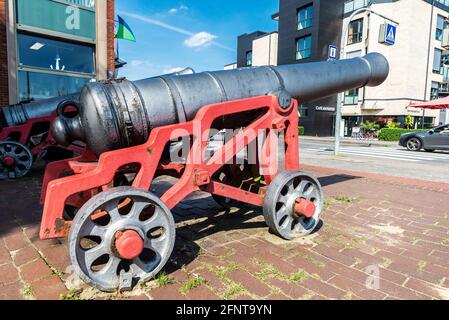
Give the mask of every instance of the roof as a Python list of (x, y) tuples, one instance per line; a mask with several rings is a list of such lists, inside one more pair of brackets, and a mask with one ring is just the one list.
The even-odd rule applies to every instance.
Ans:
[(446, 98), (443, 98), (426, 102), (411, 102), (408, 107), (416, 108), (429, 109), (435, 109), (433, 110), (440, 109), (449, 109), (449, 97), (444, 97)]

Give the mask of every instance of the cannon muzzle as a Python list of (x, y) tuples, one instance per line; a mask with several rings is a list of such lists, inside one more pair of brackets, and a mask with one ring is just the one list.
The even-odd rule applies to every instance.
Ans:
[(218, 103), (271, 94), (277, 92), (286, 92), (302, 103), (330, 96), (352, 89), (367, 86), (377, 86), (383, 83), (389, 74), (389, 64), (385, 57), (377, 53), (372, 53), (362, 57), (344, 60), (277, 66), (270, 66), (182, 75), (167, 75), (133, 82), (125, 80), (113, 82), (91, 83), (85, 86), (80, 96), (79, 115), (74, 118), (59, 117), (52, 125), (52, 133), (59, 144), (66, 145), (76, 140), (85, 141), (89, 149), (98, 155), (106, 151), (120, 149), (145, 143), (152, 129), (157, 127), (184, 122), (191, 121), (203, 106)]
[(76, 93), (58, 97), (47, 99), (12, 105), (6, 106), (0, 109), (0, 129), (3, 127), (11, 127), (21, 125), (27, 122), (28, 120), (36, 118), (50, 116), (57, 108), (63, 101), (73, 101), (77, 102), (79, 99), (79, 93)]

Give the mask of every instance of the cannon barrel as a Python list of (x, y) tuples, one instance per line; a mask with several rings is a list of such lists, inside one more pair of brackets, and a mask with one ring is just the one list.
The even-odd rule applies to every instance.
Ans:
[(77, 93), (53, 98), (12, 105), (6, 106), (0, 109), (0, 129), (6, 127), (11, 127), (21, 125), (25, 123), (30, 119), (41, 117), (45, 117), (51, 115), (57, 108), (60, 103), (64, 101), (70, 100), (78, 102), (79, 98), (79, 93)]
[(67, 145), (76, 140), (85, 141), (89, 149), (98, 155), (104, 152), (141, 144), (146, 142), (152, 129), (158, 127), (192, 120), (201, 107), (211, 104), (277, 93), (286, 92), (301, 103), (333, 95), (350, 89), (368, 86), (377, 86), (384, 82), (389, 72), (389, 64), (385, 57), (377, 53), (372, 53), (365, 56), (352, 59), (291, 65), (259, 67), (176, 76), (164, 76), (136, 81), (100, 82), (87, 84), (83, 89), (80, 97), (79, 116), (72, 118), (59, 117), (52, 123), (52, 133), (59, 144)]

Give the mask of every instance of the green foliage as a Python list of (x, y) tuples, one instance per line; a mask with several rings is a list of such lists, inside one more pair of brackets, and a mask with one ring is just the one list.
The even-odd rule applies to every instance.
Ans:
[(375, 122), (374, 122), (367, 121), (361, 124), (361, 128), (365, 130), (371, 130), (373, 129), (378, 130), (380, 129), (380, 125)]
[(179, 288), (180, 293), (184, 294), (185, 295), (191, 290), (202, 285), (206, 284), (206, 280), (202, 277), (198, 276), (200, 277), (195, 277), (188, 280), (184, 282), (180, 289)]
[(158, 287), (164, 287), (174, 282), (174, 279), (168, 275), (167, 276), (166, 272), (162, 271), (163, 272), (159, 273), (155, 279), (155, 281)]
[(400, 123), (392, 122), (388, 122), (386, 126), (389, 129), (395, 129), (400, 128), (401, 123), (400, 125)]
[(428, 131), (426, 130), (418, 130), (398, 129), (400, 128), (395, 129), (391, 129), (385, 128), (386, 129), (382, 129), (380, 134), (379, 139), (383, 141), (399, 141), (401, 135), (407, 133), (423, 131)]
[(305, 128), (301, 126), (300, 126), (298, 131), (299, 135), (299, 136), (303, 136), (305, 132)]
[(405, 118), (404, 124), (407, 129), (411, 129), (409, 128), (413, 127), (414, 123), (413, 117), (410, 115), (406, 115)]

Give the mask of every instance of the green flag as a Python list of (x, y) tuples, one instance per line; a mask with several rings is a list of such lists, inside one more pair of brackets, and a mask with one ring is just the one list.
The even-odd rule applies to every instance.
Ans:
[(120, 39), (136, 42), (136, 38), (134, 34), (128, 24), (119, 16), (118, 15), (119, 26), (117, 34), (116, 33), (115, 38)]

